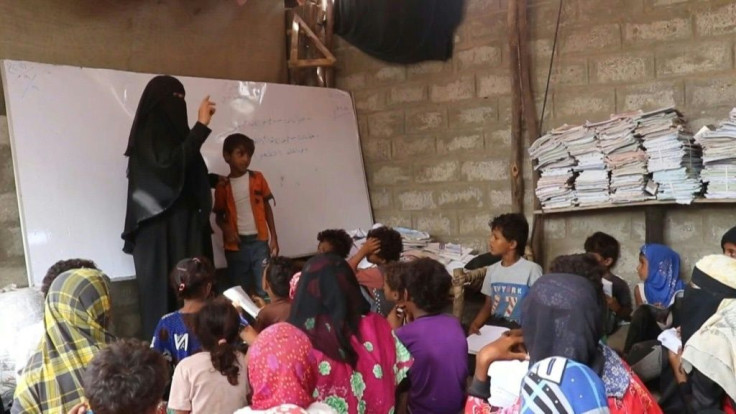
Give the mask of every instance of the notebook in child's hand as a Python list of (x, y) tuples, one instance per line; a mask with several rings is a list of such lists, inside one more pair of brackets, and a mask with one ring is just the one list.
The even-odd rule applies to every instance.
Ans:
[(529, 369), (529, 361), (524, 361), (513, 360), (509, 361), (495, 361), (490, 366), (488, 372), (491, 382), (490, 389), (491, 395), (488, 400), (491, 405), (495, 407), (506, 408), (511, 406), (516, 402), (520, 395), (522, 381)]
[(468, 354), (477, 354), (480, 349), (499, 338), (503, 333), (509, 331), (509, 329), (504, 327), (488, 325), (485, 325), (480, 328), (480, 334), (472, 334), (467, 338), (468, 348)]
[(680, 337), (677, 332), (677, 328), (672, 328), (664, 330), (657, 338), (662, 345), (664, 347), (676, 353), (678, 353), (682, 347), (682, 342)]
[(605, 295), (609, 297), (613, 297), (613, 289), (612, 282), (608, 280), (604, 279), (602, 279), (603, 290)]
[(254, 318), (257, 316), (260, 311), (260, 309), (253, 301), (245, 292), (240, 286), (235, 286), (223, 292), (224, 296), (240, 307)]

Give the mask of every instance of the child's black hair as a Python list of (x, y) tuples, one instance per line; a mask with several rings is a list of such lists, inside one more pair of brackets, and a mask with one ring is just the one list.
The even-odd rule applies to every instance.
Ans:
[(406, 288), (406, 275), (411, 264), (411, 262), (404, 262), (398, 261), (389, 264), (383, 267), (385, 278), (385, 282), (392, 291), (397, 292), (401, 296), (403, 295)]
[(449, 298), (451, 283), (451, 278), (444, 265), (437, 261), (429, 258), (420, 258), (410, 263), (405, 274), (406, 289), (408, 293), (408, 299), (415, 303), (417, 307), (432, 315), (441, 312), (449, 302)]
[(219, 297), (207, 302), (197, 314), (195, 332), (204, 350), (210, 352), (212, 366), (223, 375), (227, 377), (228, 381), (231, 385), (238, 385), (239, 365), (236, 352), (239, 351), (239, 339), (240, 321), (238, 312), (227, 298)]
[(375, 229), (370, 230), (367, 235), (367, 238), (375, 238), (379, 240), (380, 244), (380, 251), (376, 254), (388, 262), (398, 261), (403, 250), (403, 244), (401, 236), (397, 231), (389, 227), (382, 226)]
[(133, 339), (120, 339), (99, 351), (88, 365), (83, 376), (85, 396), (95, 414), (117, 414), (144, 413), (157, 406), (161, 400), (169, 375), (168, 365), (162, 354), (151, 348), (148, 343)]
[(353, 240), (345, 230), (341, 229), (329, 229), (322, 231), (318, 234), (317, 238), (320, 243), (325, 242), (329, 243), (332, 247), (332, 252), (344, 258), (347, 258), (353, 245)]
[(62, 260), (58, 261), (49, 268), (43, 280), (42, 279), (41, 291), (46, 298), (49, 288), (54, 280), (61, 274), (70, 270), (81, 269), (83, 268), (99, 270), (93, 261), (85, 259), (76, 258), (74, 259)]
[(237, 148), (242, 148), (251, 158), (255, 151), (255, 143), (252, 139), (245, 135), (241, 133), (235, 133), (230, 135), (224, 140), (223, 145), (223, 154), (232, 154)]
[(595, 256), (589, 253), (580, 254), (562, 255), (555, 258), (550, 265), (550, 273), (556, 273), (576, 275), (588, 279), (592, 284), (604, 307), (606, 305), (602, 282), (602, 277), (605, 272), (604, 268), (599, 264)]
[(189, 299), (205, 299), (205, 292), (204, 287), (209, 283), (214, 285), (215, 277), (215, 270), (210, 260), (203, 256), (199, 257), (191, 258), (180, 260), (170, 274), (170, 282), (172, 289), (176, 292), (177, 296), (180, 300)]
[(489, 224), (492, 231), (497, 229), (500, 230), (504, 238), (509, 242), (514, 241), (516, 242), (516, 252), (520, 257), (524, 256), (526, 246), (529, 233), (529, 225), (524, 215), (519, 213), (508, 213), (494, 217), (492, 221)]
[(293, 260), (281, 256), (277, 256), (270, 259), (266, 268), (266, 279), (273, 294), (280, 298), (289, 298), (290, 282), (294, 275), (295, 266)]
[(612, 236), (602, 232), (596, 232), (585, 240), (584, 247), (586, 253), (597, 253), (604, 259), (612, 259), (611, 268), (615, 265), (620, 256), (620, 243)]

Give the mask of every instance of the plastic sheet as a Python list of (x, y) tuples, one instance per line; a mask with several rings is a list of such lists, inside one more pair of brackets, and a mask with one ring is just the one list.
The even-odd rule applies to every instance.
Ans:
[(44, 332), (43, 321), (44, 299), (40, 292), (31, 288), (24, 288), (0, 293), (0, 308), (3, 312), (3, 316), (0, 320), (0, 396), (5, 407), (11, 402), (17, 381), (18, 372), (22, 370), (27, 360), (36, 348)]

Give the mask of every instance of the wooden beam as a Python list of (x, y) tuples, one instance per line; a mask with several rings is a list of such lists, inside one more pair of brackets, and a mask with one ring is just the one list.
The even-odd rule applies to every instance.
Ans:
[[(521, 107), (526, 135), (526, 141), (530, 146), (541, 134), (537, 119), (536, 108), (532, 87), (532, 81), (531, 52), (529, 43), (528, 8), (526, 1), (517, 1), (518, 9), (518, 51), (520, 84), (522, 99)], [(544, 263), (544, 215), (534, 215), (533, 219), (530, 245), (535, 259), (538, 263)], [(532, 192), (537, 188), (538, 172), (528, 165), (532, 172)], [(533, 195), (534, 205), (534, 210), (541, 210), (541, 204), (535, 195)]]
[(519, 26), (518, 22), (519, 0), (508, 0), (507, 14), (508, 39), (510, 54), (510, 70), (512, 86), (512, 97), (511, 112), (512, 116), (511, 129), (510, 175), (512, 212), (523, 212), (524, 192), (524, 188), (521, 168), (523, 159), (522, 155), (523, 145), (521, 135), (522, 113), (522, 106), (519, 49)]
[[(335, 18), (334, 13), (334, 4), (333, 0), (326, 0), (326, 9), (325, 11), (326, 15), (325, 38), (325, 45), (329, 50), (333, 50), (334, 26), (334, 22)], [(335, 87), (335, 70), (333, 66), (325, 67), (325, 87)]]
[(645, 215), (645, 243), (655, 243), (664, 244), (664, 225), (665, 213), (664, 208), (657, 206), (649, 206), (644, 209)]

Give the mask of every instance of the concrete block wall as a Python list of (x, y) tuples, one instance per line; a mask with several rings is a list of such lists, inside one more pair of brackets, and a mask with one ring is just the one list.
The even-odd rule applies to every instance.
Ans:
[[(456, 34), (454, 57), (448, 61), (403, 65), (389, 64), (373, 59), (338, 38), (337, 45), (337, 86), (354, 93), (369, 186), (376, 220), (385, 224), (410, 226), (428, 231), (441, 240), (459, 242), (485, 250), (489, 219), (510, 209), (509, 163), (511, 102), (506, 22), (506, 0), (467, 0), (465, 17)], [(736, 102), (736, 72), (734, 65), (736, 2), (721, 0), (566, 0), (563, 5), (557, 54), (555, 58), (543, 130), (561, 125), (607, 119), (611, 113), (676, 105), (695, 128), (724, 119)], [(638, 249), (644, 240), (644, 216), (642, 210), (625, 209), (546, 217), (546, 264), (557, 255), (581, 251), (585, 237), (596, 230), (608, 231), (620, 240), (624, 251), (616, 271), (635, 284)], [(736, 223), (729, 207), (696, 207), (671, 208), (667, 213), (665, 240), (683, 255), (683, 272), (689, 272), (698, 256), (719, 251), (720, 234)], [(540, 112), (551, 52), (559, 0), (530, 0), (529, 5), (534, 95)], [(530, 164), (525, 159), (526, 213), (531, 216)]]

